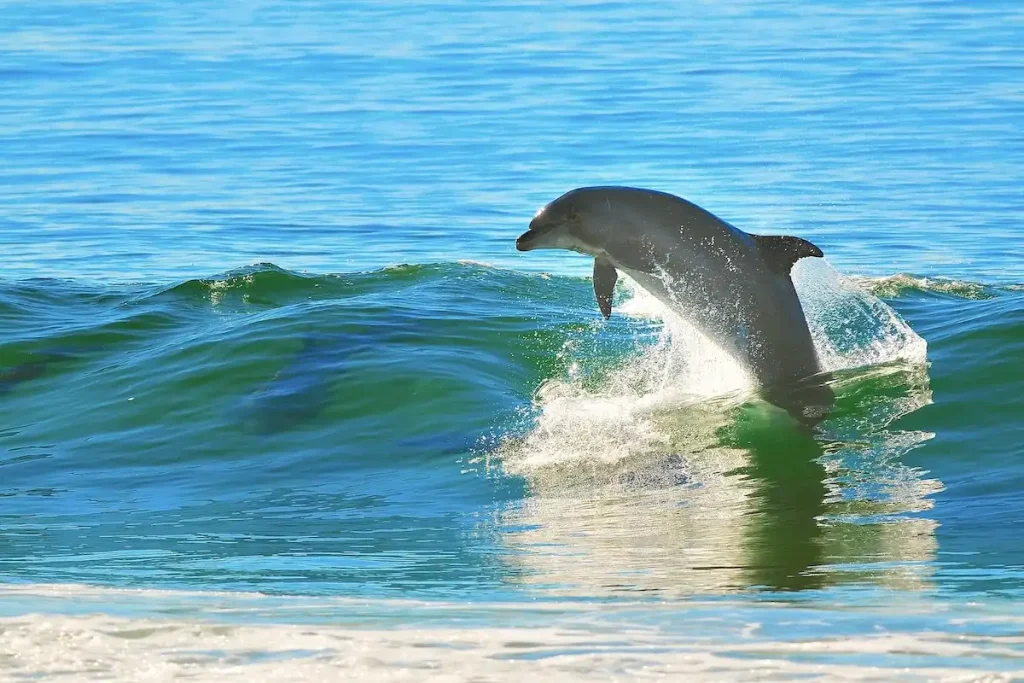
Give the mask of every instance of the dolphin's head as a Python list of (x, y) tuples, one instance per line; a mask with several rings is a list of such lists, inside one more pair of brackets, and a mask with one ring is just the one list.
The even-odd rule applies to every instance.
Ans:
[(545, 206), (538, 212), (530, 223), (528, 231), (522, 234), (516, 241), (516, 248), (520, 251), (528, 251), (536, 249), (564, 249), (586, 253), (593, 251), (588, 246), (584, 226), (587, 215), (587, 200), (580, 190), (573, 190), (563, 195)]

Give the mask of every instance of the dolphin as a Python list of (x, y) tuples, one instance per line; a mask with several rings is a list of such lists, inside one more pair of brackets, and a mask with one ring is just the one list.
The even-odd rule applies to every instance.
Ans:
[(577, 188), (544, 206), (516, 242), (517, 250), (565, 249), (594, 257), (593, 284), (598, 306), (605, 319), (611, 316), (613, 290), (620, 271), (693, 324), (744, 366), (761, 388), (766, 399), (784, 409), (804, 424), (814, 425), (826, 416), (835, 399), (819, 362), (804, 313), (790, 277), (791, 268), (800, 258), (824, 256), (818, 247), (799, 237), (754, 235), (746, 233), (691, 202), (667, 193), (639, 188), (606, 186)]

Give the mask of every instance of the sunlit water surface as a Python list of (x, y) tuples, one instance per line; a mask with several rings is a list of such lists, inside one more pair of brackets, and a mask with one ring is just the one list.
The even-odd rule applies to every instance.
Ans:
[[(247, 2), (228, 5), (138, 1), (0, 3), (0, 678), (471, 680), (650, 678), (952, 680), (1024, 674), (1024, 457), (1024, 231), (1022, 225), (1024, 11), (1018, 3), (629, 3)], [(514, 242), (538, 207), (574, 186), (609, 183), (646, 186), (682, 195), (752, 233), (797, 234), (821, 246), (828, 259), (799, 262), (793, 276), (838, 402), (813, 436), (758, 398), (744, 370), (639, 288), (624, 280), (607, 324), (592, 301), (589, 260), (567, 252), (516, 253)]]

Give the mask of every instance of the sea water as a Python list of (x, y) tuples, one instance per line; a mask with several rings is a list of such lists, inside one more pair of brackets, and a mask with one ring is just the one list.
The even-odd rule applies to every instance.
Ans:
[[(1024, 674), (1024, 369), (1024, 175), (1024, 11), (1018, 2), (564, 2), (64, 2), (0, 3), (0, 679), (137, 680), (463, 680), (741, 679), (1007, 680)], [(827, 259), (800, 261), (793, 274), (823, 364), (832, 371), (837, 405), (813, 435), (758, 398), (745, 370), (628, 279), (619, 284), (612, 320), (603, 322), (591, 293), (590, 260), (564, 251), (517, 253), (513, 244), (537, 209), (569, 188), (620, 183), (678, 193), (751, 233), (800, 235), (822, 248)]]

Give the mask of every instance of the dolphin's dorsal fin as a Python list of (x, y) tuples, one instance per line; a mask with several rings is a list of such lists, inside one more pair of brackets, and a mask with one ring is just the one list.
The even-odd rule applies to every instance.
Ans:
[(808, 241), (798, 237), (786, 236), (751, 235), (757, 245), (762, 258), (772, 270), (780, 274), (788, 275), (796, 261), (805, 257), (823, 257), (823, 252), (817, 247)]
[(605, 319), (610, 318), (612, 307), (612, 295), (617, 279), (617, 272), (614, 266), (610, 261), (600, 258), (594, 258), (593, 283), (596, 299), (600, 310)]

